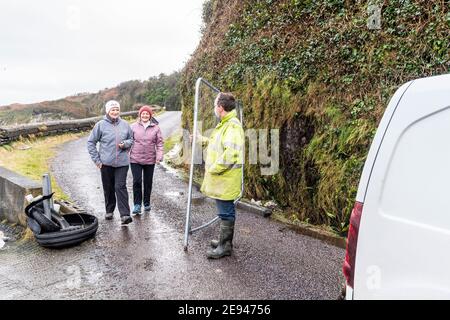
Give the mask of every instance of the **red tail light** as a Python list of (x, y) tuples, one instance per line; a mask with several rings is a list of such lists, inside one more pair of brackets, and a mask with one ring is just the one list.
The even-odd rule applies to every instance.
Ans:
[(350, 219), (350, 224), (348, 234), (345, 259), (343, 267), (343, 272), (347, 282), (347, 285), (353, 288), (354, 286), (354, 275), (355, 269), (356, 251), (357, 245), (358, 235), (363, 207), (363, 203), (356, 202), (352, 211)]

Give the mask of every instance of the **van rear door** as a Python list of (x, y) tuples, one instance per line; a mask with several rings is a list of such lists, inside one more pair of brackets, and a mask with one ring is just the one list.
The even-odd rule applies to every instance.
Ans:
[(450, 244), (450, 75), (445, 75), (416, 80), (404, 91), (389, 120), (384, 118), (386, 128), (383, 133), (378, 130), (367, 159), (358, 191), (357, 200), (364, 203), (359, 231), (356, 255), (353, 298), (359, 299), (450, 298), (450, 278), (447, 274), (450, 269), (450, 255), (448, 251)]
[(343, 267), (343, 272), (347, 282), (346, 295), (346, 299), (353, 299), (353, 286), (355, 267), (355, 260), (359, 229), (364, 199), (372, 169), (381, 144), (392, 117), (404, 93), (411, 84), (413, 82), (408, 82), (399, 88), (392, 97), (385, 111), (377, 130), (364, 165), (363, 171), (360, 180), (358, 191), (354, 208), (351, 213), (349, 230), (348, 233), (345, 259)]

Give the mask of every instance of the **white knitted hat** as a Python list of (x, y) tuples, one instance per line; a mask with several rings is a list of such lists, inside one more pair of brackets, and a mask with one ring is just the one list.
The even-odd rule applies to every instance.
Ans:
[(106, 114), (109, 114), (110, 110), (114, 107), (115, 107), (119, 108), (120, 111), (120, 105), (119, 102), (118, 102), (114, 100), (111, 100), (106, 103), (105, 108)]

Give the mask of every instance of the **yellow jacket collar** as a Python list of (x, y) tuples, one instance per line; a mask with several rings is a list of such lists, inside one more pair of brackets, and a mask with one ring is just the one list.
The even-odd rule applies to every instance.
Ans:
[(237, 114), (236, 109), (234, 109), (228, 113), (224, 118), (222, 118), (220, 123), (224, 123), (231, 119), (231, 118), (236, 117), (237, 117)]

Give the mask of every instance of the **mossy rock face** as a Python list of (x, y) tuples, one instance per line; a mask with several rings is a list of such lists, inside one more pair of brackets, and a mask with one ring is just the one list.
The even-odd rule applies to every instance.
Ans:
[[(182, 72), (181, 86), (183, 110), (183, 126), (189, 128), (192, 123), (192, 110), (195, 80), (201, 76), (223, 90), (233, 92), (243, 102), (246, 128), (276, 128), (280, 130), (280, 172), (272, 177), (262, 176), (258, 166), (246, 165), (246, 196), (250, 198), (275, 199), (279, 203), (296, 211), (300, 220), (329, 225), (337, 232), (345, 234), (365, 158), (378, 124), (392, 95), (399, 86), (412, 79), (450, 72), (450, 13), (448, 4), (443, 1), (391, 1), (353, 2), (342, 0), (303, 1), (297, 0), (209, 0), (205, 6), (203, 36), (199, 46)], [(380, 9), (379, 29), (369, 28), (374, 10), (369, 9), (369, 4)]]

